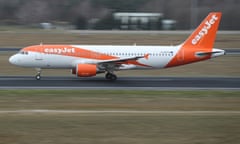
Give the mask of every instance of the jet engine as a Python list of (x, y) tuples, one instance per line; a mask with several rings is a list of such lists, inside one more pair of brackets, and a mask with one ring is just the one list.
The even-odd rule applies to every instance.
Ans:
[(77, 64), (76, 68), (72, 69), (72, 74), (74, 74), (78, 76), (79, 77), (87, 77), (96, 76), (98, 69), (97, 71), (97, 66), (93, 64)]

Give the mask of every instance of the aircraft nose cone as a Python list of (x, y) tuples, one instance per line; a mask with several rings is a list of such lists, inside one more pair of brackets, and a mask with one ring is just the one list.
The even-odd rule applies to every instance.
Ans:
[(16, 59), (15, 55), (11, 56), (9, 59), (9, 63), (16, 65)]

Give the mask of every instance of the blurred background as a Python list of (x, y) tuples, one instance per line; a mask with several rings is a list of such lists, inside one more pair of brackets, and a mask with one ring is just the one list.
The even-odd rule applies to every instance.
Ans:
[(240, 30), (240, 10), (239, 12), (240, 4), (240, 0), (125, 0), (50, 0), (0, 0), (0, 26), (18, 26), (35, 27), (47, 29), (76, 29), (123, 30), (185, 30), (194, 29), (207, 14), (211, 11), (219, 11), (223, 12), (223, 21), (220, 27), (221, 30)]

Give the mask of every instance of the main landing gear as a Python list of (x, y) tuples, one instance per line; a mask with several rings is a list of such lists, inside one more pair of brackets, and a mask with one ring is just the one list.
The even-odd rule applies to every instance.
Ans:
[[(113, 81), (117, 80), (117, 76), (115, 74), (108, 72), (107, 72), (105, 76), (106, 79), (109, 80)], [(41, 70), (39, 67), (37, 70), (37, 75), (35, 77), (36, 80), (40, 80), (41, 78)]]
[(37, 75), (35, 77), (36, 80), (40, 80), (41, 78), (41, 69), (37, 69)]
[(106, 79), (113, 81), (117, 80), (117, 76), (115, 74), (111, 73), (108, 72), (105, 76)]

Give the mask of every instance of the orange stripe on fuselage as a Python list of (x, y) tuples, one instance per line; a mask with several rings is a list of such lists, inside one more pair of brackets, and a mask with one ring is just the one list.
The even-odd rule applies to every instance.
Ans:
[[(104, 54), (102, 53), (96, 52), (89, 50), (84, 49), (82, 48), (74, 47), (70, 45), (37, 45), (33, 46), (30, 46), (23, 49), (25, 51), (40, 52), (38, 53), (51, 54), (67, 56), (83, 58), (89, 59), (102, 60), (118, 59), (118, 57)], [(131, 61), (121, 62), (124, 64), (132, 64), (140, 66), (150, 67), (150, 66), (142, 64), (136, 61), (132, 60)]]
[(36, 46), (32, 46), (24, 48), (25, 51), (40, 52), (40, 53), (51, 54), (67, 56), (78, 57), (89, 59), (103, 60), (114, 59), (118, 57), (116, 57), (104, 54), (97, 52), (92, 51), (80, 48), (73, 47), (70, 45), (38, 45)]

